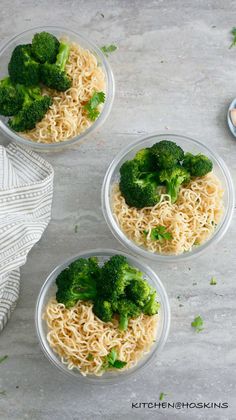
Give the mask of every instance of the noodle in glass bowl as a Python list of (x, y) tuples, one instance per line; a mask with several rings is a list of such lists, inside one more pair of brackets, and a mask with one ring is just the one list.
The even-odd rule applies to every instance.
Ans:
[[(97, 249), (87, 252), (83, 252), (71, 258), (53, 270), (46, 280), (41, 289), (37, 300), (35, 316), (36, 329), (40, 344), (46, 356), (52, 364), (75, 379), (84, 381), (90, 383), (98, 384), (115, 383), (127, 378), (139, 371), (157, 358), (167, 339), (170, 325), (170, 309), (167, 294), (161, 282), (156, 274), (145, 264), (140, 262), (133, 257), (119, 251), (102, 249)], [(61, 307), (57, 302), (57, 308), (55, 307), (56, 279), (59, 274), (71, 263), (79, 258), (84, 258), (97, 257), (100, 265), (101, 265), (112, 257), (117, 254), (125, 256), (129, 264), (142, 272), (146, 281), (157, 291), (157, 299), (160, 304), (159, 314), (154, 316), (156, 324), (155, 331), (155, 339), (148, 350), (141, 355), (135, 362), (133, 366), (126, 369), (108, 370), (100, 376), (96, 376), (92, 374), (83, 375), (78, 368), (72, 367), (62, 359), (51, 347), (47, 337), (51, 326), (51, 321), (53, 318), (57, 329), (61, 320)], [(111, 329), (106, 339), (112, 340), (116, 326), (116, 320), (111, 328), (111, 323), (104, 323), (96, 317), (95, 324), (93, 314), (89, 303), (85, 301), (78, 301), (78, 307), (79, 311), (73, 317), (72, 328), (76, 327), (76, 318), (87, 331), (91, 331), (93, 323), (98, 335), (101, 327)], [(128, 330), (122, 333), (123, 347), (125, 353), (126, 351), (126, 338), (128, 343), (127, 334), (131, 334), (132, 328), (138, 328), (139, 318), (128, 321), (129, 325)], [(138, 330), (140, 343), (145, 337), (145, 330)], [(76, 304), (74, 308), (69, 308), (70, 312), (77, 309)], [(153, 315), (150, 319), (150, 323), (154, 322)], [(80, 352), (84, 351), (84, 342)], [(99, 340), (94, 344), (99, 345)], [(119, 344), (114, 342), (114, 347)], [(145, 326), (149, 327), (146, 322)], [(50, 327), (48, 326), (48, 320)]]
[[(36, 124), (36, 128), (31, 130), (26, 133), (19, 133), (13, 130), (8, 126), (6, 117), (0, 115), (0, 129), (9, 139), (24, 146), (44, 151), (56, 150), (61, 149), (79, 142), (93, 132), (103, 124), (111, 111), (115, 92), (115, 86), (113, 74), (110, 66), (106, 58), (100, 49), (83, 36), (73, 31), (66, 28), (54, 26), (44, 26), (33, 28), (25, 31), (15, 36), (2, 46), (0, 50), (0, 59), (1, 63), (0, 76), (0, 80), (8, 75), (8, 65), (12, 52), (17, 45), (31, 43), (34, 34), (46, 31), (56, 36), (59, 40), (68, 42), (70, 46), (70, 52), (65, 71), (72, 80), (72, 87), (65, 92), (56, 91), (49, 88), (43, 87), (42, 93), (49, 94), (53, 99), (53, 103), (43, 119), (43, 120)], [(89, 121), (83, 108), (83, 104), (87, 102), (95, 91), (101, 91), (105, 93), (105, 101), (99, 109), (100, 113), (95, 121)]]
[[(206, 146), (196, 140), (181, 135), (169, 134), (153, 134), (130, 145), (120, 152), (110, 165), (105, 176), (102, 189), (102, 208), (105, 219), (111, 231), (120, 242), (134, 253), (159, 261), (176, 261), (193, 257), (198, 255), (210, 245), (217, 242), (224, 235), (228, 228), (232, 217), (234, 205), (234, 190), (232, 180), (228, 169), (223, 160)], [(123, 163), (134, 158), (139, 150), (149, 147), (163, 140), (173, 141), (185, 151), (194, 154), (204, 154), (213, 162), (213, 170), (204, 177), (192, 179), (187, 185), (181, 186), (177, 201), (173, 205), (166, 193), (162, 191), (160, 202), (154, 206), (138, 209), (127, 205), (119, 189), (120, 169)], [(171, 232), (171, 240), (160, 241), (151, 239), (150, 231), (157, 226), (163, 226)]]

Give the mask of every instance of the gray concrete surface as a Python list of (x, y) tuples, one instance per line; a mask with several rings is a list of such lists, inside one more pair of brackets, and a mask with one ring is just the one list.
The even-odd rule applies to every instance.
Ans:
[[(0, 355), (9, 354), (8, 360), (0, 366), (0, 391), (6, 390), (6, 395), (0, 395), (0, 420), (29, 420), (144, 419), (149, 418), (234, 420), (236, 416), (235, 385), (236, 343), (235, 282), (236, 262), (235, 258), (236, 232), (235, 216), (229, 231), (221, 242), (197, 259), (183, 264), (150, 264), (158, 273), (166, 286), (172, 309), (172, 321), (169, 339), (162, 354), (151, 367), (126, 383), (102, 388), (73, 383), (51, 366), (42, 353), (37, 342), (34, 326), (34, 308), (37, 295), (45, 278), (55, 265), (80, 250), (103, 246), (122, 249), (108, 229), (103, 219), (100, 203), (100, 189), (107, 166), (120, 149), (140, 136), (156, 130), (163, 132), (180, 131), (209, 145), (223, 157), (236, 179), (236, 143), (226, 127), (226, 107), (236, 95), (236, 49), (229, 50), (230, 30), (236, 23), (236, 2), (228, 0), (104, 1), (63, 1), (1, 0), (1, 39), (4, 40), (18, 32), (39, 24), (60, 24), (82, 32), (99, 45), (114, 43), (120, 48), (110, 58), (116, 81), (117, 91), (112, 113), (103, 128), (80, 145), (64, 152), (46, 156), (55, 168), (55, 189), (52, 220), (40, 243), (31, 251), (27, 264), (23, 267), (21, 294), (17, 307), (7, 327), (0, 336)], [(167, 394), (166, 401), (195, 402), (228, 402), (229, 409), (131, 409), (131, 402), (158, 402), (160, 391)], [(199, 334), (194, 333), (189, 324), (199, 312), (205, 321), (205, 330)], [(208, 285), (213, 274), (217, 279), (217, 286)], [(76, 224), (79, 226), (77, 234), (74, 230)]]

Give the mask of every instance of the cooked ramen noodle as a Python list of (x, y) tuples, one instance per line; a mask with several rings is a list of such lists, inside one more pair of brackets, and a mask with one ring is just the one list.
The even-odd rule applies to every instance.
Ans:
[(47, 339), (52, 349), (60, 356), (62, 363), (66, 364), (69, 369), (77, 368), (83, 376), (90, 374), (101, 376), (104, 372), (104, 360), (111, 350), (115, 348), (120, 360), (128, 362), (122, 370), (128, 369), (136, 365), (141, 358), (150, 351), (156, 336), (158, 321), (158, 315), (148, 316), (143, 314), (135, 319), (130, 319), (127, 330), (122, 332), (118, 328), (118, 319), (114, 318), (113, 322), (106, 323), (101, 320), (93, 313), (92, 309), (93, 305), (88, 301), (78, 301), (74, 307), (67, 309), (63, 304), (59, 303), (54, 299), (51, 299), (47, 306), (43, 317), (47, 324), (48, 328)]
[(22, 134), (27, 138), (36, 142), (45, 143), (52, 143), (64, 141), (74, 137), (80, 134), (94, 123), (89, 119), (84, 106), (91, 98), (95, 91), (105, 91), (105, 75), (96, 58), (90, 51), (84, 49), (75, 43), (70, 43), (70, 53), (65, 70), (72, 80), (72, 87), (65, 92), (61, 92), (45, 87), (41, 93), (49, 95), (53, 98), (53, 104), (40, 122), (37, 123), (35, 128)]
[[(154, 206), (138, 209), (127, 205), (124, 198), (121, 193), (118, 184), (114, 185), (112, 196), (112, 205), (114, 215), (121, 230), (126, 234), (128, 238), (134, 241), (137, 245), (142, 246), (155, 253), (168, 254), (180, 254), (184, 252), (189, 251), (195, 246), (200, 245), (206, 241), (213, 233), (223, 214), (223, 191), (222, 186), (218, 178), (212, 172), (203, 177), (194, 179), (186, 186), (181, 186), (177, 201), (172, 204), (169, 195), (162, 193), (160, 202)], [(172, 239), (156, 240), (151, 239), (151, 230), (159, 225), (164, 226), (171, 235)]]

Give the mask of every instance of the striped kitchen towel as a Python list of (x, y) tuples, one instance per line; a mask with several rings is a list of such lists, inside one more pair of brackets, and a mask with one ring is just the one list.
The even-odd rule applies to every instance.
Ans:
[(19, 295), (20, 273), (20, 268), (26, 261), (28, 253), (33, 246), (41, 237), (50, 220), (53, 189), (53, 177), (54, 173), (51, 165), (35, 153), (27, 149), (20, 147), (15, 144), (11, 144), (6, 147), (0, 146), (0, 331), (4, 328), (16, 304)]

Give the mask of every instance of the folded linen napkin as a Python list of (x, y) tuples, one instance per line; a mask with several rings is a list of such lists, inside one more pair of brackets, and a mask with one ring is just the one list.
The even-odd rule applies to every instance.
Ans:
[(26, 261), (28, 252), (41, 237), (50, 220), (53, 189), (53, 177), (54, 173), (51, 165), (35, 153), (27, 149), (20, 147), (15, 144), (11, 144), (6, 147), (0, 146), (0, 331), (4, 328), (16, 304), (19, 295), (20, 275), (20, 268)]

